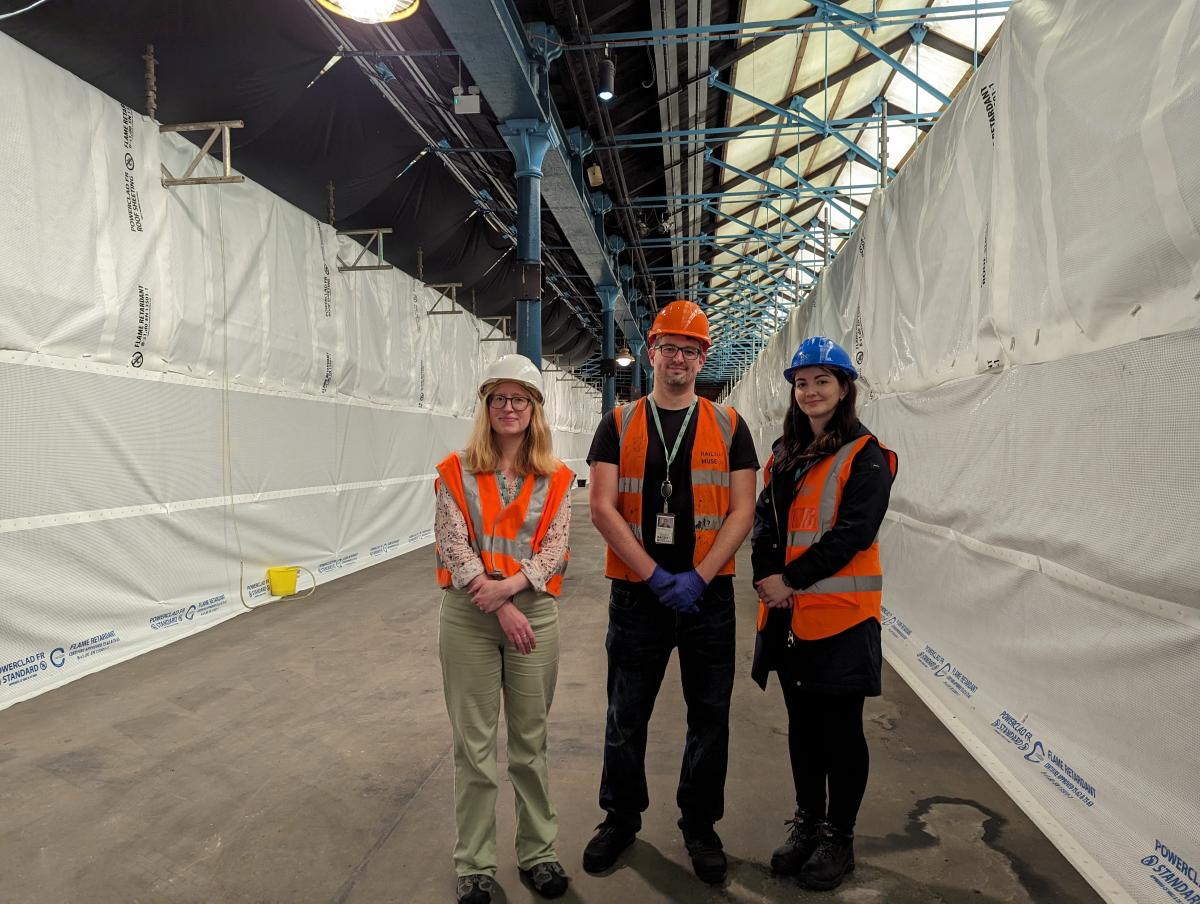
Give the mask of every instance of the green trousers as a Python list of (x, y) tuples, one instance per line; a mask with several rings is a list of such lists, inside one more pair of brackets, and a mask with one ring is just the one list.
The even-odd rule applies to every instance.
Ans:
[(504, 700), (507, 730), (508, 775), (515, 794), (518, 866), (524, 869), (558, 859), (554, 847), (558, 829), (556, 812), (550, 800), (547, 761), (547, 720), (557, 679), (559, 651), (558, 607), (553, 597), (525, 590), (514, 599), (534, 630), (537, 647), (530, 655), (521, 655), (506, 638), (495, 615), (484, 614), (473, 605), (466, 591), (446, 590), (441, 602), (439, 644), (445, 699), (453, 733), (455, 812), (457, 838), (454, 853), (456, 875), (496, 874), (497, 735), (501, 696)]

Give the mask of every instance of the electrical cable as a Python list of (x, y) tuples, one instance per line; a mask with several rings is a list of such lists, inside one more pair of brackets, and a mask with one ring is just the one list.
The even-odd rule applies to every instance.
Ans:
[(650, 64), (650, 79), (640, 84), (643, 89), (650, 89), (657, 83), (657, 72), (654, 63), (652, 50), (650, 45), (646, 45), (646, 52), (648, 60)]
[(222, 199), (224, 186), (218, 184), (214, 187), (217, 203), (216, 227), (219, 266), (221, 270), (222, 328), (222, 404), (221, 421), (222, 491), (228, 502), (228, 509), (239, 557), (239, 576), (238, 581), (239, 599), (246, 610), (257, 608), (248, 604), (245, 597), (244, 568), (245, 564), (233, 490), (229, 371), (229, 345), (228, 340), (229, 308), (223, 223), (223, 210)]
[(15, 17), (32, 10), (48, 1), (46, 0), (36, 0), (34, 2), (21, 9), (16, 10), (8, 13), (0, 14), (0, 21)]
[[(222, 475), (222, 490), (228, 501), (228, 508), (239, 559), (239, 575), (238, 579), (239, 599), (245, 610), (255, 610), (278, 600), (252, 605), (246, 601), (244, 573), (245, 562), (233, 484), (231, 426), (228, 329), (229, 325), (229, 307), (224, 238), (222, 198), (225, 186), (217, 185), (215, 189), (217, 204), (217, 242), (221, 273), (222, 325), (222, 406), (221, 433)], [(317, 588), (317, 581), (312, 572), (302, 566), (298, 566), (313, 578), (313, 586), (308, 593), (295, 599), (305, 599), (314, 594)]]

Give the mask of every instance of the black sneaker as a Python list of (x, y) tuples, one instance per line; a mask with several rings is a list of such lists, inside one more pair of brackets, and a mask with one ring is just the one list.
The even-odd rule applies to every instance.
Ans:
[(546, 898), (558, 898), (566, 892), (568, 885), (568, 879), (562, 866), (556, 861), (535, 864), (530, 870), (521, 869), (520, 873), (533, 887), (540, 896)]
[(495, 886), (494, 881), (491, 877), (481, 874), (458, 876), (456, 890), (458, 904), (490, 904)]
[(719, 884), (725, 879), (727, 871), (727, 861), (720, 838), (712, 827), (699, 828), (684, 826), (681, 821), (680, 827), (682, 831), (686, 848), (691, 859), (694, 871), (698, 878), (709, 884)]
[(800, 870), (799, 879), (804, 886), (812, 890), (830, 890), (839, 886), (845, 877), (855, 869), (852, 834), (840, 832), (825, 822), (821, 827), (819, 841), (813, 854)]
[(770, 863), (771, 871), (779, 875), (792, 876), (799, 874), (801, 869), (813, 854), (818, 844), (820, 821), (811, 817), (804, 811), (798, 810), (794, 818), (785, 822), (790, 828), (788, 837), (784, 844), (773, 852)]
[(604, 872), (615, 864), (621, 852), (634, 842), (636, 835), (636, 830), (612, 821), (607, 820), (598, 826), (596, 832), (585, 847), (583, 858), (583, 868), (590, 873)]

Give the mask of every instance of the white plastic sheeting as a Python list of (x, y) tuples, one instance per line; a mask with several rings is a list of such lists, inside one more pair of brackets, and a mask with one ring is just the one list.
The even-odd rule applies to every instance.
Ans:
[(826, 334), (848, 347), (863, 369), (863, 420), (899, 455), (900, 469), (881, 539), (886, 575), (884, 631), (888, 659), (1108, 901), (1200, 902), (1200, 771), (1196, 768), (1200, 737), (1200, 472), (1195, 447), (1200, 429), (1200, 206), (1200, 10), (1195, 2), (1139, 4), (1022, 1), (1014, 6), (987, 60), (891, 187), (877, 195), (858, 231), (826, 273), (810, 304), (795, 314), (730, 393), (729, 401), (755, 425), (762, 446), (777, 436), (788, 395), (780, 373), (805, 335)]
[[(162, 188), (160, 164), (180, 175), (194, 156), (193, 147), (0, 34), (0, 181), (9, 193), (0, 220), (0, 481), (0, 708), (215, 624), (270, 599), (264, 578), (267, 565), (302, 564), (322, 582), (432, 542), (434, 464), (468, 436), (482, 369), (513, 344), (480, 342), (492, 330), (469, 315), (427, 316), (439, 296), (399, 270), (339, 273), (338, 256), (351, 261), (361, 248), (252, 183)], [(570, 375), (547, 369), (547, 408), (558, 454), (579, 472), (599, 413), (599, 397)], [(219, 172), (211, 157), (197, 174)]]

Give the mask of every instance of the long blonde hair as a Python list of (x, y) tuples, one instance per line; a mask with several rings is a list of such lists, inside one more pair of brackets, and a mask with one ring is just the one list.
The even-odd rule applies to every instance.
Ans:
[[(514, 465), (518, 473), (525, 475), (548, 476), (556, 472), (561, 463), (553, 454), (552, 438), (541, 401), (531, 392), (530, 420)], [(490, 385), (482, 395), (477, 406), (472, 432), (465, 450), (464, 467), (471, 473), (494, 472), (500, 467), (501, 454), (491, 427), (488, 411), (488, 399), (491, 389)]]

